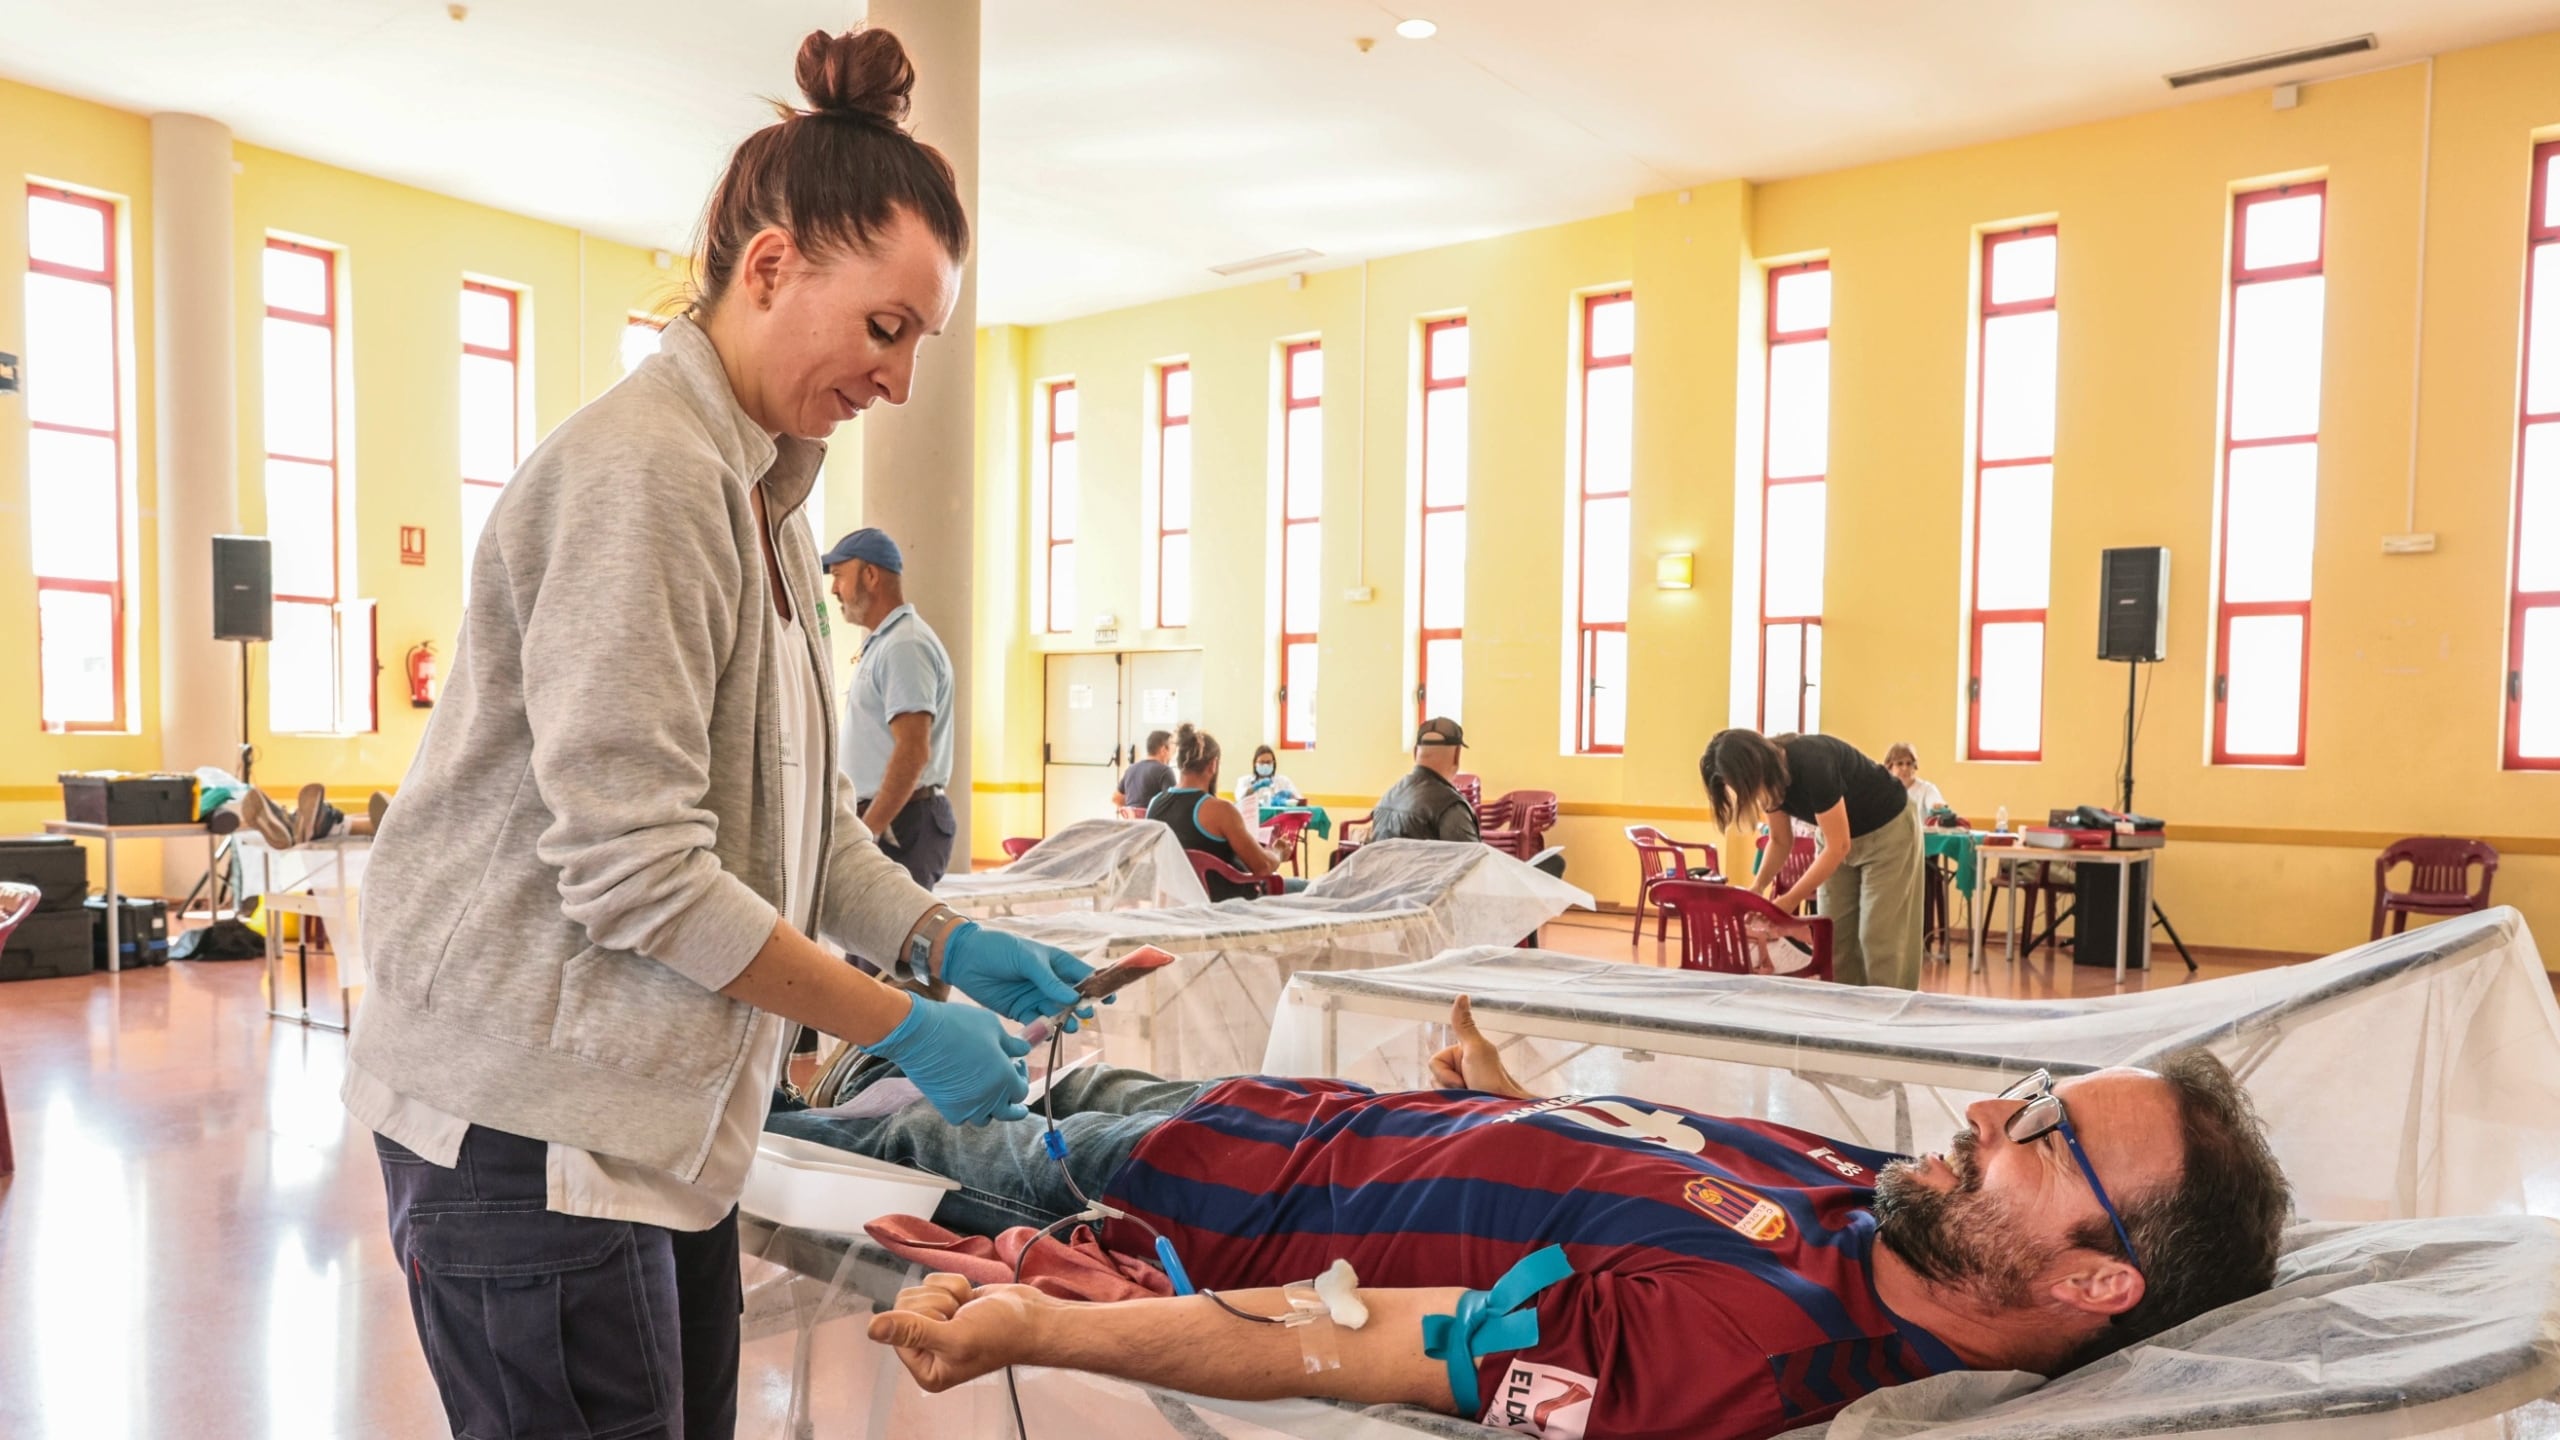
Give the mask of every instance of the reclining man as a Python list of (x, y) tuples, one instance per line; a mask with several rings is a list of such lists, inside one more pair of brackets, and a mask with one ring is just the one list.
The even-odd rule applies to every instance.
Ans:
[[(1460, 999), (1451, 1018), (1458, 1040), (1433, 1059), (1434, 1091), (1379, 1094), (1341, 1082), (1260, 1078), (1168, 1083), (1125, 1069), (1066, 1073), (1055, 1093), (1066, 1164), (1044, 1151), (1042, 1118), (961, 1130), (918, 1103), (874, 1119), (777, 1114), (769, 1127), (961, 1180), (936, 1217), (951, 1229), (982, 1235), (1077, 1215), (1089, 1195), (1163, 1233), (1202, 1294), (1088, 1305), (937, 1274), (869, 1323), (926, 1389), (936, 1392), (1014, 1363), (1080, 1369), (1214, 1397), (1255, 1400), (1300, 1395), (1421, 1406), (1556, 1440), (1751, 1440), (1821, 1420), (1863, 1393), (1955, 1368), (2062, 1371), (2270, 1286), (2291, 1198), (2246, 1097), (2212, 1055), (2187, 1051), (2152, 1072), (2119, 1068), (2048, 1084), (2039, 1073), (2000, 1098), (1975, 1103), (1946, 1153), (1905, 1159), (1763, 1121), (1715, 1118), (1624, 1097), (1534, 1098), (1510, 1077)], [(1339, 1257), (1355, 1268), (1367, 1324), (1332, 1332), (1340, 1367), (1309, 1372), (1298, 1331), (1246, 1319), (1289, 1314), (1282, 1286), (1322, 1273)], [(1154, 1237), (1132, 1219), (1111, 1218), (1101, 1237), (1110, 1250), (1153, 1258)]]

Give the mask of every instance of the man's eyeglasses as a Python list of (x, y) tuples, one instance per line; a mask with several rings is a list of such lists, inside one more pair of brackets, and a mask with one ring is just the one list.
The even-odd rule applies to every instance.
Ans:
[(2005, 1089), (1997, 1099), (2024, 1102), (2007, 1120), (2003, 1129), (2011, 1142), (2026, 1145), (2058, 1129), (2118, 1236), (2127, 1259), (2139, 1273), (2142, 1268), (2121, 1217), (2095, 1171), (2067, 1115), (2063, 1101), (2053, 1091), (2050, 1073), (2040, 1068)]

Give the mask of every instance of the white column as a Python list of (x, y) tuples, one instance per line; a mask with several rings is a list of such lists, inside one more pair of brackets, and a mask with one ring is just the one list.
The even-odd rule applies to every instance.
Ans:
[[(971, 713), (978, 696), (973, 661), (976, 267), (974, 249), (964, 270), (959, 302), (943, 335), (922, 344), (909, 403), (868, 411), (863, 423), (862, 522), (885, 530), (904, 551), (906, 597), (935, 629), (951, 656), (956, 686), (950, 799), (956, 819), (953, 869), (966, 870), (971, 854)], [(963, 206), (975, 227), (981, 219), (977, 202), (980, 73), (980, 0), (870, 0), (867, 23), (892, 31), (905, 44), (917, 71), (912, 130), (947, 156), (956, 171)]]
[[(152, 246), (156, 472), (147, 495), (157, 519), (158, 720), (162, 768), (184, 772), (206, 763), (235, 768), (239, 706), (236, 648), (211, 639), (211, 536), (238, 530), (235, 254), (232, 136), (225, 125), (199, 116), (160, 112), (152, 116)], [(194, 846), (165, 846), (161, 884), (168, 895), (184, 894), (202, 860)]]

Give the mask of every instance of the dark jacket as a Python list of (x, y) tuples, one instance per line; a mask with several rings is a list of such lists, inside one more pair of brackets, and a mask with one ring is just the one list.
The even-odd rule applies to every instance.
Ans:
[(1476, 815), (1452, 783), (1427, 767), (1418, 765), (1381, 795), (1374, 809), (1370, 839), (1415, 839), (1469, 842), (1480, 840)]

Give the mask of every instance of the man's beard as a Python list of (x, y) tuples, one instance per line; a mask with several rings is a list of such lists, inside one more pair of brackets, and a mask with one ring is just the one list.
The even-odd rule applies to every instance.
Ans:
[(2028, 1304), (2033, 1280), (2052, 1256), (2022, 1248), (2017, 1238), (2024, 1230), (2001, 1200), (1982, 1191), (1973, 1131), (1959, 1132), (1945, 1159), (1959, 1179), (1955, 1189), (1941, 1192), (1921, 1183), (1918, 1162), (1905, 1160), (1887, 1165), (1878, 1176), (1874, 1204), (1879, 1239), (1928, 1283), (1965, 1291), (1992, 1309), (2016, 1309)]

